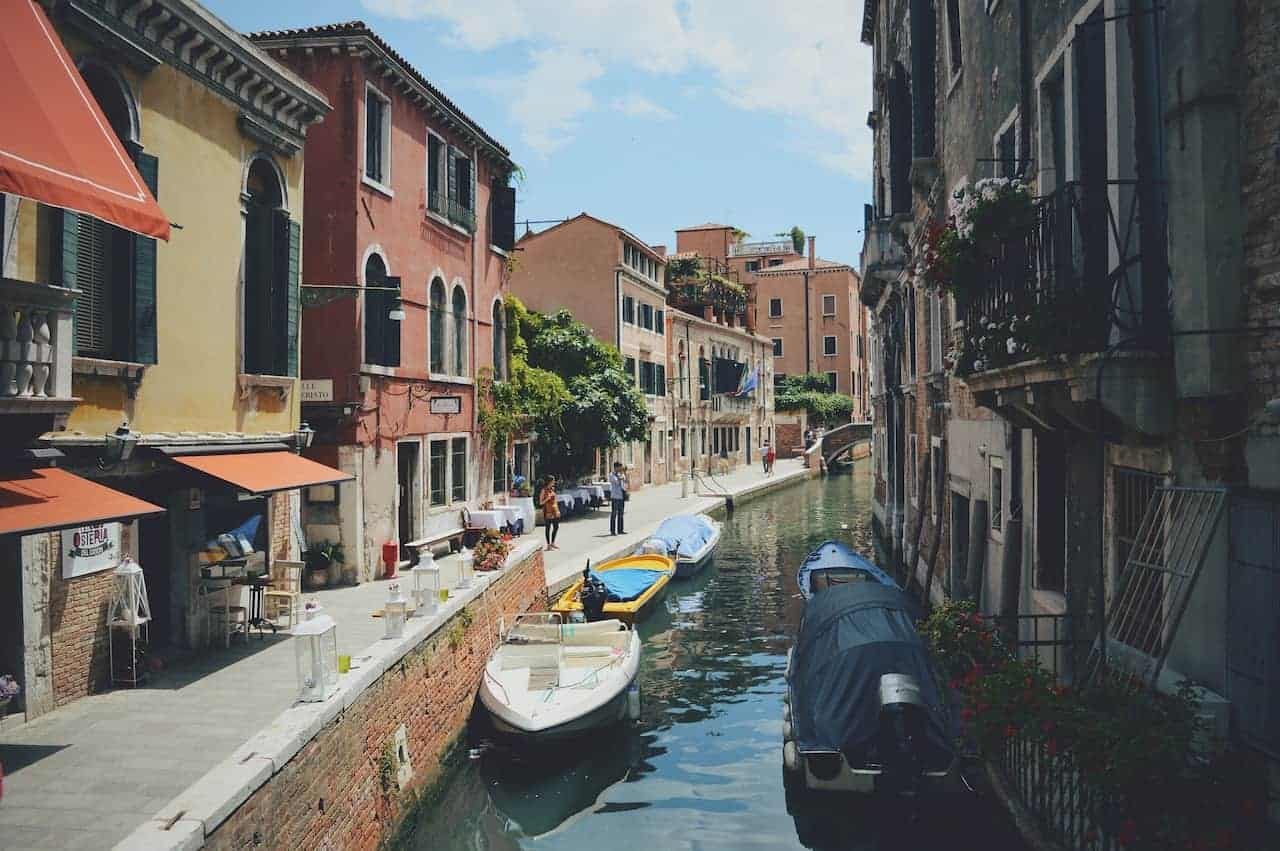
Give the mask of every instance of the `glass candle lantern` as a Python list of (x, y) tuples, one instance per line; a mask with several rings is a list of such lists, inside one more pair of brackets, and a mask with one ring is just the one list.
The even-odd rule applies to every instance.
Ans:
[(398, 583), (392, 583), (388, 589), (388, 598), (384, 605), (383, 616), (385, 627), (384, 639), (396, 639), (403, 636), (407, 612), (407, 604), (402, 594)]
[(459, 555), (459, 566), (458, 589), (464, 589), (471, 587), (474, 577), (474, 551), (468, 548), (463, 548)]
[(434, 614), (438, 608), (438, 599), (440, 587), (440, 571), (430, 551), (423, 551), (419, 564), (410, 570), (413, 581), (413, 597), (417, 616), (426, 616)]
[(137, 627), (147, 623), (151, 620), (151, 615), (143, 568), (130, 558), (126, 557), (114, 570), (115, 592), (111, 615), (111, 623), (119, 625)]
[(336, 635), (336, 624), (329, 615), (318, 614), (293, 629), (298, 687), (298, 700), (304, 702), (317, 702), (326, 700), (337, 689), (338, 669)]

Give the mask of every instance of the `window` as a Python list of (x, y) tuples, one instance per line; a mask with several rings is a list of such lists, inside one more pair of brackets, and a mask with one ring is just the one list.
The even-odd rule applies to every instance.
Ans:
[(505, 310), (503, 303), (496, 300), (493, 305), (492, 326), (492, 365), (496, 379), (501, 380), (507, 378)]
[(1003, 470), (1003, 459), (993, 456), (989, 458), (990, 472), (989, 512), (990, 518), (990, 529), (999, 536), (1003, 529), (1003, 493), (1004, 489)]
[[(273, 163), (264, 156), (253, 160), (248, 173), (245, 223), (244, 274), (244, 370), (250, 374), (297, 375), (297, 352), (296, 348), (298, 264), (297, 242), (300, 233), (296, 222), (291, 222), (284, 206), (283, 186)], [(281, 327), (291, 327), (294, 340), (281, 333)], [(385, 267), (381, 267), (379, 285), (385, 285)], [(394, 341), (398, 344), (398, 330)]]
[(768, 260), (768, 268), (776, 267), (782, 265), (785, 261), (780, 258), (776, 258)]
[(451, 440), (450, 464), (451, 468), (451, 496), (453, 502), (461, 502), (467, 500), (467, 437), (456, 437)]
[(823, 316), (832, 317), (836, 316), (836, 296), (833, 294), (824, 294), (822, 297), (822, 312)]
[(834, 393), (837, 392), (837, 382), (838, 378), (837, 373), (833, 371), (825, 372), (825, 374), (827, 381), (828, 392)]
[(365, 112), (365, 150), (364, 175), (366, 179), (383, 187), (388, 187), (390, 180), (390, 101), (370, 85), (366, 89)]
[(655, 312), (654, 324), (655, 326), (654, 330), (661, 335), (665, 335), (665, 309), (657, 309)]
[(941, 438), (934, 436), (931, 440), (930, 461), (930, 480), (931, 486), (930, 495), (933, 505), (933, 517), (935, 523), (941, 523), (943, 504), (945, 494), (943, 486), (945, 476), (944, 465), (944, 456)]
[(907, 350), (905, 354), (907, 361), (907, 373), (909, 378), (914, 380), (917, 372), (917, 340), (916, 331), (917, 327), (916, 302), (916, 291), (914, 287), (909, 287), (907, 295)]
[(1020, 166), (1018, 161), (1016, 139), (1016, 119), (997, 137), (995, 148), (996, 168), (996, 174), (1000, 177), (1012, 178), (1018, 174)]
[(647, 330), (653, 330), (654, 324), (654, 310), (653, 306), (647, 303), (640, 303), (639, 308), (639, 326)]
[(654, 372), (654, 364), (648, 361), (641, 361), (639, 364), (639, 384), (642, 392), (648, 395), (653, 395), (655, 391), (653, 386)]
[(398, 288), (399, 279), (387, 277), (385, 264), (380, 254), (369, 254), (365, 267), (364, 286), (375, 289), (365, 291), (363, 324), (364, 330), (365, 363), (391, 367), (400, 366), (400, 322), (391, 319), (389, 315), (397, 300), (394, 293), (388, 292), (385, 288)]
[(710, 399), (710, 361), (704, 358), (699, 358), (699, 400), (706, 401)]
[(680, 458), (687, 458), (687, 451), (688, 447), (687, 443), (688, 439), (688, 430), (685, 426), (680, 429)]
[(773, 356), (776, 357), (783, 357), (783, 340), (780, 338), (772, 338)]
[(456, 208), (454, 212), (463, 220), (456, 223), (466, 225), (466, 214), (474, 215), (474, 182), (475, 178), (472, 160), (463, 156), (454, 156), (455, 182), (454, 192), (452, 196), (456, 202)]
[(947, 0), (946, 6), (949, 58), (950, 67), (953, 77), (960, 72), (962, 65), (961, 32), (959, 5), (959, 0)]
[(466, 374), (467, 353), (466, 349), (468, 336), (466, 298), (464, 291), (461, 286), (456, 286), (453, 291), (452, 304), (452, 315), (454, 338), (453, 365), (454, 375), (461, 376)]
[(777, 318), (783, 316), (782, 307), (782, 298), (769, 298), (769, 318)]
[(655, 364), (655, 391), (657, 396), (666, 397), (666, 384), (665, 365), (661, 364)]
[(834, 335), (824, 335), (823, 340), (823, 352), (824, 356), (835, 356), (837, 353), (837, 337)]
[(493, 480), (492, 491), (495, 495), (505, 493), (509, 488), (507, 449), (507, 443), (505, 439), (494, 446), (493, 469)]
[(912, 505), (919, 506), (919, 495), (917, 491), (918, 463), (918, 437), (917, 433), (911, 433), (908, 437), (907, 455), (906, 459), (907, 465), (905, 478), (906, 482), (906, 490), (909, 495)]
[(943, 296), (939, 293), (930, 293), (928, 297), (929, 319), (929, 372), (941, 372), (943, 368), (943, 315), (942, 306)]
[(445, 372), (445, 353), (446, 345), (445, 324), (446, 320), (445, 289), (443, 281), (437, 278), (432, 281), (429, 298), (429, 372), (438, 374)]
[(635, 324), (635, 299), (631, 296), (623, 296), (622, 305), (622, 320), (624, 324)]
[(746, 266), (746, 272), (756, 272), (760, 270), (760, 260), (753, 260), (751, 261), (747, 261)]
[(448, 461), (448, 442), (444, 440), (435, 440), (430, 442), (430, 506), (443, 506), (447, 503), (446, 480)]
[(447, 215), (447, 195), (445, 191), (447, 180), (447, 171), (445, 159), (446, 153), (446, 146), (441, 138), (429, 133), (428, 138), (427, 184), (428, 188), (428, 206), (431, 211), (441, 215)]
[(782, 373), (776, 373), (773, 377), (773, 382), (775, 393), (779, 391), (785, 383), (786, 379), (786, 374)]
[(857, 355), (860, 360), (865, 359), (864, 348), (864, 337), (860, 334), (856, 337), (857, 347)]
[(706, 427), (702, 427), (700, 430), (700, 455), (706, 455), (707, 444), (706, 437)]

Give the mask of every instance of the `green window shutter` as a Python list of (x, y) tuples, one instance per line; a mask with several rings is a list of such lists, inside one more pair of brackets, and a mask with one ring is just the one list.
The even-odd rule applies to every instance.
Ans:
[[(133, 357), (138, 363), (153, 364), (157, 362), (157, 303), (156, 296), (157, 250), (156, 239), (134, 235), (133, 280)], [(158, 157), (138, 151), (135, 155), (136, 166), (154, 197), (158, 197)]]
[(290, 221), (288, 228), (287, 295), (286, 324), (288, 345), (286, 374), (296, 378), (299, 374), (300, 265), (300, 222)]
[[(64, 210), (62, 214), (62, 231), (60, 236), (59, 275), (61, 286), (78, 290), (77, 273), (79, 215), (73, 212)], [(76, 344), (76, 333), (77, 315), (80, 309), (78, 300), (72, 315), (71, 339), (74, 353)]]
[[(470, 212), (474, 215), (478, 208), (477, 193), (477, 179), (478, 165), (474, 160), (469, 163), (468, 169), (470, 181), (470, 192), (469, 196), (470, 204)], [(472, 231), (476, 230), (473, 217), (473, 224)]]
[(447, 149), (447, 160), (449, 201), (451, 206), (456, 203), (458, 190), (458, 180), (456, 154), (456, 150), (451, 144)]

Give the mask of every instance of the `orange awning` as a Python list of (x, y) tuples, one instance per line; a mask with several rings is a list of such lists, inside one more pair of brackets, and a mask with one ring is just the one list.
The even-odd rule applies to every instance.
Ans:
[(42, 9), (35, 0), (0, 0), (0, 20), (4, 21), (0, 47), (0, 165), (0, 190), (50, 205), (90, 215), (139, 234), (169, 240), (170, 225), (92, 95)]
[(173, 456), (170, 460), (224, 481), (243, 491), (255, 494), (262, 494), (351, 480), (353, 476), (286, 451), (260, 452), (181, 456)]
[(52, 530), (163, 513), (165, 509), (57, 468), (41, 468), (0, 474), (0, 535)]

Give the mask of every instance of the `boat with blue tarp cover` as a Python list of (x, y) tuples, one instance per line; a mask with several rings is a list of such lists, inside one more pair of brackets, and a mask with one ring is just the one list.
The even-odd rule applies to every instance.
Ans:
[(673, 557), (676, 563), (675, 576), (679, 578), (687, 578), (702, 570), (712, 559), (714, 552), (720, 541), (722, 530), (721, 523), (704, 514), (684, 514), (667, 518), (640, 546), (638, 553), (656, 553)]
[[(806, 559), (811, 586), (797, 636), (788, 658), (783, 733), (784, 778), (788, 789), (887, 794), (910, 797), (942, 782), (955, 763), (953, 722), (937, 683), (926, 647), (915, 627), (920, 607), (882, 571), (869, 563), (864, 576), (822, 575), (823, 570), (849, 569), (848, 549), (828, 541)], [(847, 551), (836, 558), (835, 548)]]
[(563, 593), (551, 609), (569, 620), (595, 621), (606, 618), (616, 618), (628, 624), (634, 623), (646, 616), (661, 598), (675, 572), (675, 561), (667, 555), (650, 553), (631, 555), (599, 563), (593, 567), (588, 563), (581, 577)]
[(812, 599), (817, 593), (839, 584), (861, 581), (868, 581), (895, 588), (899, 587), (891, 576), (872, 562), (844, 544), (833, 540), (827, 540), (814, 549), (806, 558), (797, 572), (797, 581), (801, 593), (806, 600)]

